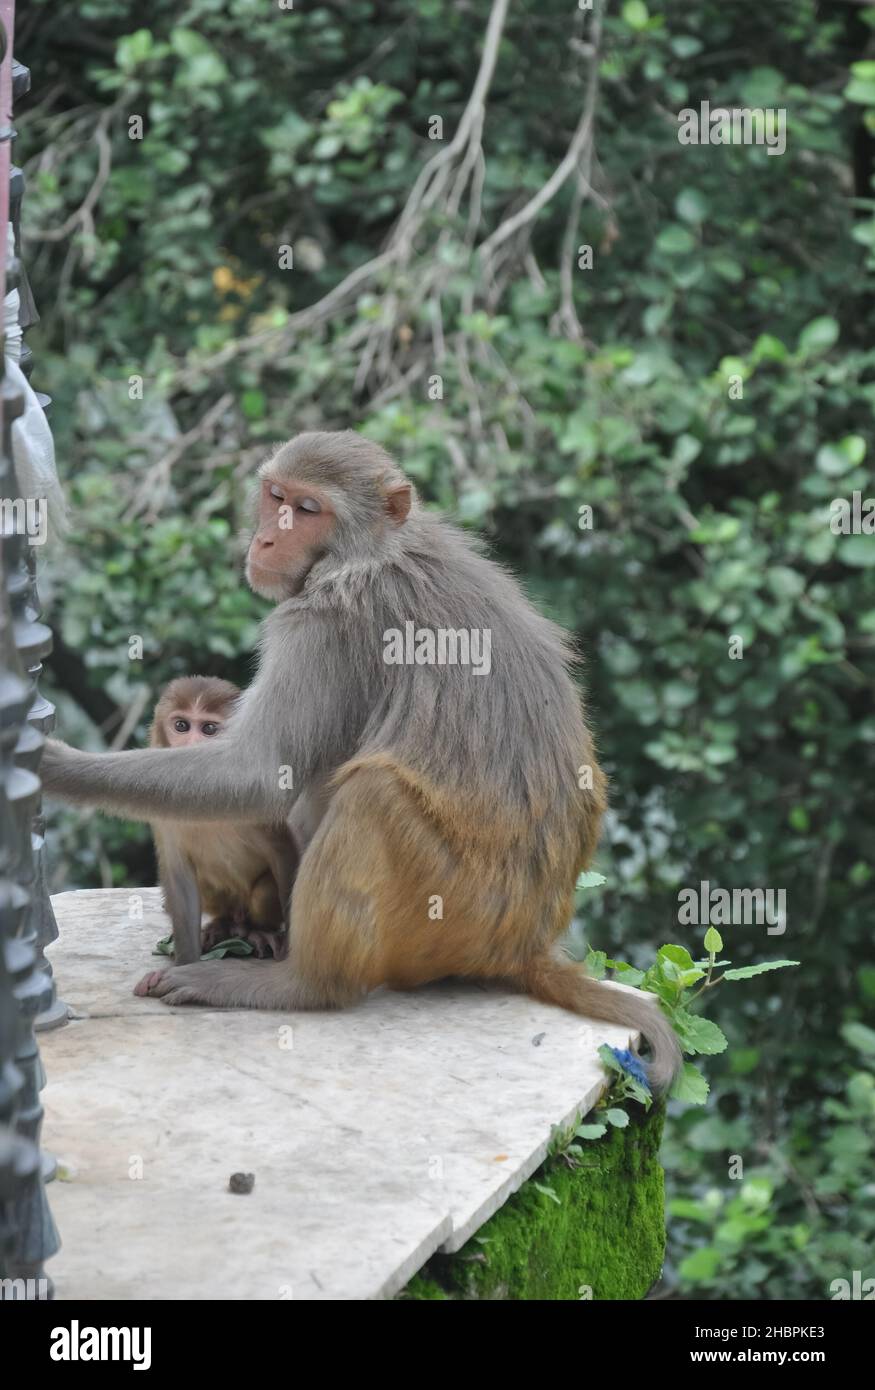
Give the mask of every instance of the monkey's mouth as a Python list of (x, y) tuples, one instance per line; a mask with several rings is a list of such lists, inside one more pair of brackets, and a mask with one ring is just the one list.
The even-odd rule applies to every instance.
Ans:
[(246, 563), (246, 578), (251, 588), (262, 596), (278, 601), (300, 594), (315, 564), (329, 553), (324, 548), (309, 557), (299, 570), (293, 573), (261, 564), (248, 555)]
[(257, 593), (267, 598), (278, 599), (288, 596), (289, 590), (287, 580), (278, 572), (267, 568), (248, 558), (246, 565), (246, 579), (252, 589)]
[(246, 579), (252, 589), (261, 596), (278, 602), (300, 593), (308, 571), (304, 569), (298, 574), (293, 574), (262, 565), (250, 558), (246, 562)]

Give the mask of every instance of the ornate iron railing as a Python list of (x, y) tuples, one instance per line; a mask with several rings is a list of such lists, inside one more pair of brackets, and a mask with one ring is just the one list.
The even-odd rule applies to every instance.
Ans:
[(43, 947), (57, 935), (43, 868), (38, 769), (44, 734), (53, 725), (54, 709), (37, 690), (42, 658), (51, 650), (51, 634), (40, 618), (30, 526), (36, 506), (46, 508), (47, 500), (23, 496), (13, 458), (13, 426), (25, 409), (25, 394), (16, 368), (7, 368), (7, 347), (27, 373), (29, 352), (18, 352), (19, 329), (33, 322), (36, 314), (18, 257), (23, 174), (10, 166), (12, 100), (27, 91), (31, 82), (27, 69), (11, 60), (14, 0), (0, 0), (0, 233), (12, 226), (13, 242), (0, 235), (0, 303), (17, 292), (17, 330), (7, 336), (5, 316), (0, 364), (0, 636), (0, 1299), (48, 1297), (52, 1289), (43, 1272), (44, 1261), (58, 1250), (59, 1240), (47, 1202), (45, 1184), (53, 1166), (38, 1150), (43, 1114), (39, 1096), (44, 1079), (35, 1033), (37, 1022), (53, 1027), (66, 1021), (66, 1009), (58, 1003)]

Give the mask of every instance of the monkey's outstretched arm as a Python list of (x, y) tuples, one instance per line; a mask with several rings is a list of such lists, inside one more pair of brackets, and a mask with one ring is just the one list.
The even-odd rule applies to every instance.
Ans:
[[(46, 745), (39, 771), (46, 791), (66, 801), (90, 805), (131, 819), (231, 819), (277, 824), (285, 820), (299, 795), (318, 770), (334, 767), (346, 756), (356, 721), (349, 713), (351, 681), (344, 673), (344, 654), (339, 642), (326, 640), (322, 624), (287, 619), (266, 622), (262, 661), (256, 679), (244, 695), (221, 740), (180, 748), (157, 748), (101, 754), (80, 752), (52, 739)], [(330, 716), (325, 714), (326, 690), (331, 692)]]
[(266, 767), (253, 749), (248, 759), (219, 744), (175, 749), (147, 749), (103, 754), (80, 752), (57, 740), (47, 741), (39, 771), (46, 792), (70, 803), (93, 805), (110, 813), (133, 819), (230, 819), (279, 822), (289, 814), (299, 790), (298, 775), (307, 780), (307, 769), (300, 766), (293, 775), (295, 785), (281, 790), (282, 769), (276, 762)]

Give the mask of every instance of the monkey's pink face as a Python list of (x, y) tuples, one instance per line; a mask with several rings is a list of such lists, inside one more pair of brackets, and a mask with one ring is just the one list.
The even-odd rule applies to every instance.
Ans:
[(225, 723), (224, 718), (208, 710), (193, 709), (180, 709), (170, 713), (165, 720), (165, 731), (168, 747), (182, 747), (209, 740), (221, 733)]
[(313, 562), (326, 542), (334, 524), (335, 516), (328, 497), (320, 490), (297, 482), (285, 483), (267, 478), (262, 480), (258, 526), (249, 547), (246, 569), (248, 582), (255, 591), (270, 599), (281, 601), (298, 592)]

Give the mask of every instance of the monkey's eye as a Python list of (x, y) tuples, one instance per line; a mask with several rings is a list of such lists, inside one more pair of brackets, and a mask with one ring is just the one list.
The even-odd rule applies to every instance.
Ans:
[(284, 495), (277, 485), (273, 484), (269, 487), (270, 496), (277, 500), (282, 501), (284, 500)]
[(178, 718), (174, 720), (174, 730), (179, 733), (184, 733), (189, 731), (190, 727), (189, 721), (183, 718)]
[(299, 509), (308, 513), (317, 514), (321, 511), (321, 506), (317, 500), (310, 498), (303, 498), (298, 504)]
[(209, 737), (213, 736), (219, 732), (219, 727), (218, 723), (210, 721), (202, 724), (201, 731), (203, 735)]

